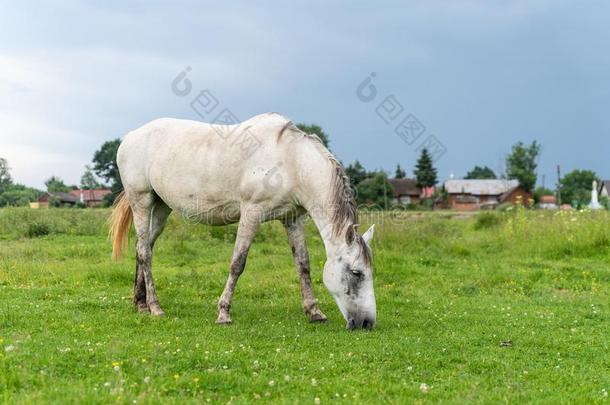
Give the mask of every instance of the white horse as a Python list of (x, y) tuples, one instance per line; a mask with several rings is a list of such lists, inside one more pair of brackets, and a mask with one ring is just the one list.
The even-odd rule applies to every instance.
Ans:
[(218, 225), (239, 222), (227, 283), (219, 300), (217, 324), (231, 323), (230, 306), (236, 283), (245, 266), (248, 251), (261, 222), (277, 219), (284, 223), (300, 279), (303, 308), (310, 322), (324, 322), (327, 318), (319, 309), (311, 287), (310, 267), (304, 232), (304, 217), (308, 212), (321, 234), (327, 255), (323, 276), (324, 283), (335, 299), (349, 329), (374, 327), (376, 319), (376, 304), (374, 294), (370, 244), (374, 229), (373, 225), (362, 237), (357, 232), (357, 212), (348, 180), (341, 165), (323, 145), (317, 136), (300, 131), (291, 121), (276, 113), (258, 115), (237, 125), (216, 125), (193, 121), (163, 118), (151, 122), (127, 135), (118, 149), (117, 162), (125, 191), (117, 201), (111, 217), (111, 234), (115, 261), (122, 256), (132, 218), (137, 237), (134, 303), (139, 311), (163, 316), (154, 286), (151, 265), (153, 245), (163, 229), (169, 214), (173, 210), (196, 222)]

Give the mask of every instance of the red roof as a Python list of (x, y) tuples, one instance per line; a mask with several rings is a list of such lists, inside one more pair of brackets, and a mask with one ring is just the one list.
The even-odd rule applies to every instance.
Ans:
[(82, 190), (78, 189), (76, 190), (70, 190), (70, 194), (77, 198), (78, 201), (80, 201), (80, 197), (82, 192), (84, 202), (95, 201), (102, 201), (105, 196), (111, 193), (111, 190), (107, 189), (102, 189)]
[(545, 204), (556, 204), (557, 202), (556, 197), (551, 195), (545, 195), (540, 197), (540, 203)]

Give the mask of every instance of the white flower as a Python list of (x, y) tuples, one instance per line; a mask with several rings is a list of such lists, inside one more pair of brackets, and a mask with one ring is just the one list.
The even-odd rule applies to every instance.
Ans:
[(317, 405), (321, 403), (320, 398), (316, 397), (314, 399), (314, 403)]
[(270, 380), (272, 381), (269, 381), (268, 385), (270, 386), (274, 386), (275, 385), (275, 381), (274, 380)]
[(317, 380), (314, 378), (311, 379), (311, 384), (312, 386), (316, 386), (317, 384)]
[(14, 345), (10, 345), (5, 347), (5, 352), (10, 352), (14, 350), (15, 348), (15, 346)]
[(420, 391), (424, 392), (422, 393), (427, 393), (429, 391), (430, 387), (425, 383), (421, 383), (419, 389), (420, 387)]
[(150, 382), (150, 377), (146, 376), (143, 381), (146, 385), (147, 384)]

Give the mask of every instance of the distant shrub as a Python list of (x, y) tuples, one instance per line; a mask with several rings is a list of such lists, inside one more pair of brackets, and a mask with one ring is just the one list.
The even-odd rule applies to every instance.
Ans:
[(502, 218), (499, 214), (491, 212), (485, 212), (478, 215), (475, 222), (474, 227), (476, 230), (487, 229), (495, 227), (502, 223)]
[(29, 238), (40, 237), (48, 235), (51, 231), (49, 225), (45, 223), (35, 222), (28, 224), (27, 229), (25, 235)]

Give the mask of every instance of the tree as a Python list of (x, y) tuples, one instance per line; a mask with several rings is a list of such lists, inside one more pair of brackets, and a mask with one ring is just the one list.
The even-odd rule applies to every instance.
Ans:
[(114, 140), (105, 142), (98, 151), (95, 152), (93, 159), (93, 169), (96, 175), (104, 180), (108, 184), (110, 185), (112, 192), (104, 197), (104, 205), (111, 205), (123, 188), (116, 160), (117, 156), (117, 152), (121, 142), (120, 138)]
[(395, 175), (394, 177), (398, 179), (405, 178), (406, 176), (406, 172), (401, 168), (400, 164), (397, 164), (397, 169), (396, 167)]
[(496, 175), (493, 171), (493, 170), (486, 166), (482, 167), (478, 166), (476, 166), (470, 171), (469, 171), (465, 177), (465, 179), (497, 179)]
[(319, 125), (315, 124), (308, 124), (300, 123), (296, 125), (301, 131), (310, 134), (316, 134), (321, 140), (324, 146), (328, 148), (329, 144), (329, 138), (328, 136)]
[(70, 189), (60, 178), (56, 176), (52, 176), (52, 177), (48, 179), (45, 183), (48, 192), (68, 192), (71, 190)]
[(414, 172), (417, 181), (418, 187), (432, 187), (436, 185), (438, 181), (437, 178), (437, 169), (433, 165), (432, 157), (431, 156), (426, 148), (421, 150), (421, 154), (416, 164)]
[(9, 206), (26, 206), (30, 202), (34, 201), (38, 198), (41, 193), (39, 190), (32, 188), (19, 184), (11, 184), (0, 196), (0, 207)]
[(365, 169), (357, 159), (353, 164), (348, 165), (348, 166), (345, 170), (346, 174), (350, 180), (351, 187), (356, 187), (360, 183), (367, 178), (367, 173)]
[(512, 147), (512, 151), (507, 157), (506, 161), (507, 171), (507, 175), (509, 179), (517, 179), (522, 187), (527, 191), (532, 192), (537, 180), (537, 176), (536, 172), (537, 166), (537, 159), (541, 151), (541, 146), (534, 140), (531, 145), (527, 146), (521, 142), (519, 142)]
[(105, 180), (105, 182), (111, 185), (115, 183), (120, 183), (120, 176), (116, 160), (117, 152), (121, 142), (120, 138), (114, 140), (105, 142), (98, 151), (95, 152), (93, 159), (93, 170), (95, 171), (96, 175)]
[(592, 184), (594, 180), (599, 181), (596, 174), (592, 171), (588, 170), (575, 170), (566, 174), (560, 181), (560, 189), (562, 201), (578, 206), (582, 206), (590, 203), (591, 200)]
[(13, 184), (7, 160), (3, 158), (0, 158), (0, 195), (4, 192)]
[(358, 184), (357, 189), (357, 201), (359, 204), (374, 205), (385, 207), (386, 201), (392, 198), (393, 192), (393, 186), (389, 183), (387, 174), (379, 170), (379, 172), (370, 173), (368, 177)]
[(96, 189), (101, 187), (101, 185), (94, 174), (90, 166), (86, 164), (85, 171), (81, 178), (80, 185), (82, 189), (89, 190)]

